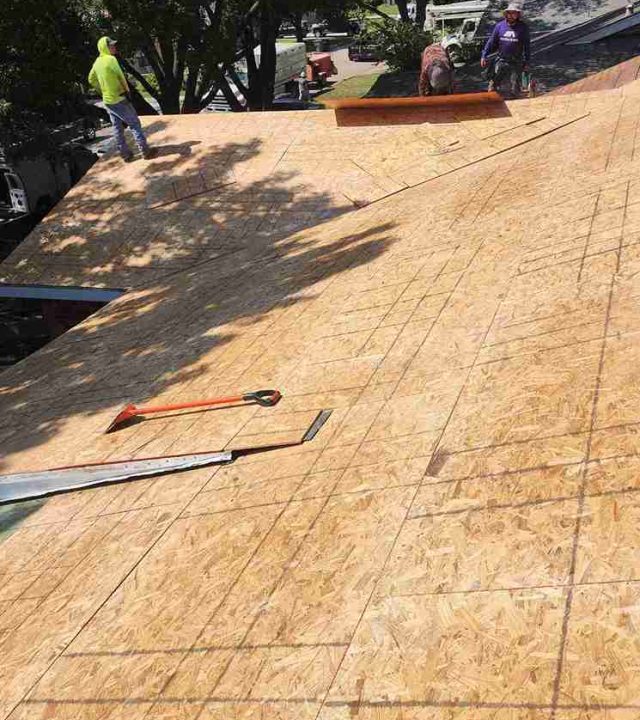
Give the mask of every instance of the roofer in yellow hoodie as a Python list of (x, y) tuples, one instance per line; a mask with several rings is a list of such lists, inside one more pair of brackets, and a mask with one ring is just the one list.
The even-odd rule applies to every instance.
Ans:
[(116, 57), (117, 53), (117, 41), (105, 36), (98, 41), (99, 56), (95, 61), (88, 77), (89, 83), (102, 94), (103, 101), (114, 128), (114, 132), (120, 154), (125, 162), (133, 161), (134, 157), (125, 140), (124, 131), (125, 125), (129, 127), (144, 158), (149, 159), (157, 155), (157, 150), (150, 148), (143, 132), (138, 115), (128, 98), (129, 88), (127, 81)]

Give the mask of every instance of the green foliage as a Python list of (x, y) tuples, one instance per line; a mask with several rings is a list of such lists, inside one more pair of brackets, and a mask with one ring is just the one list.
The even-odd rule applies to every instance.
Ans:
[(105, 12), (104, 31), (118, 38), (121, 53), (126, 59), (139, 50), (153, 71), (153, 80), (127, 68), (150, 95), (155, 98), (165, 113), (196, 112), (201, 109), (201, 101), (212, 86), (219, 64), (231, 61), (236, 50), (236, 32), (235, 23), (240, 0), (220, 0), (216, 3), (199, 0), (103, 0)]
[(421, 55), (427, 45), (432, 42), (431, 35), (410, 23), (390, 21), (386, 21), (376, 26), (369, 28), (364, 42), (374, 46), (380, 59), (385, 60), (391, 71), (407, 71), (419, 69), (421, 60)]
[(82, 92), (88, 68), (94, 54), (92, 39), (87, 29), (87, 23), (92, 11), (88, 0), (49, 0), (45, 3), (40, 0), (3, 0), (0, 16), (0, 152), (6, 157), (54, 155), (60, 151), (51, 133), (51, 125), (69, 122), (85, 112), (86, 108)]
[(10, 162), (14, 162), (21, 157), (55, 157), (60, 151), (60, 147), (53, 137), (50, 126), (45, 121), (41, 113), (30, 111), (4, 101), (0, 101), (0, 157)]
[(159, 92), (159, 85), (156, 76), (152, 73), (145, 73), (143, 76), (146, 80), (156, 92)]
[(0, 98), (15, 108), (23, 108), (52, 121), (68, 117), (81, 96), (82, 84), (87, 71), (87, 65), (93, 53), (91, 39), (84, 26), (84, 12), (79, 0), (49, 0), (45, 3), (40, 0), (3, 0), (0, 12)]
[(380, 11), (394, 18), (398, 16), (399, 12), (399, 9), (397, 5), (389, 5), (384, 3), (377, 6)]

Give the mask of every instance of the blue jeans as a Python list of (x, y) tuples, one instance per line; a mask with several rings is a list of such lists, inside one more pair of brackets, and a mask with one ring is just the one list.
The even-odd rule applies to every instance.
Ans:
[(120, 154), (124, 158), (129, 158), (132, 154), (126, 142), (124, 132), (124, 123), (129, 127), (140, 150), (144, 154), (148, 152), (149, 147), (142, 129), (139, 118), (132, 104), (127, 100), (123, 100), (115, 104), (104, 104), (113, 125), (116, 140)]

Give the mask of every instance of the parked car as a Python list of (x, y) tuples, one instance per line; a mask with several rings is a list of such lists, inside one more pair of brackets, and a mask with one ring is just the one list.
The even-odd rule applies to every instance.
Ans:
[(323, 37), (327, 35), (328, 29), (328, 23), (324, 21), (320, 22), (314, 23), (311, 26), (311, 34), (317, 37)]
[(357, 38), (348, 48), (348, 59), (355, 62), (379, 62), (380, 58), (375, 47)]

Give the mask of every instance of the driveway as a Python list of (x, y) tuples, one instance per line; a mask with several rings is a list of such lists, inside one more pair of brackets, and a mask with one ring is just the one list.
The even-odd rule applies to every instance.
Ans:
[(387, 71), (386, 63), (354, 62), (350, 61), (348, 57), (348, 51), (347, 47), (332, 51), (333, 61), (338, 71), (338, 76), (332, 76), (331, 80), (336, 83), (351, 77), (381, 73)]

